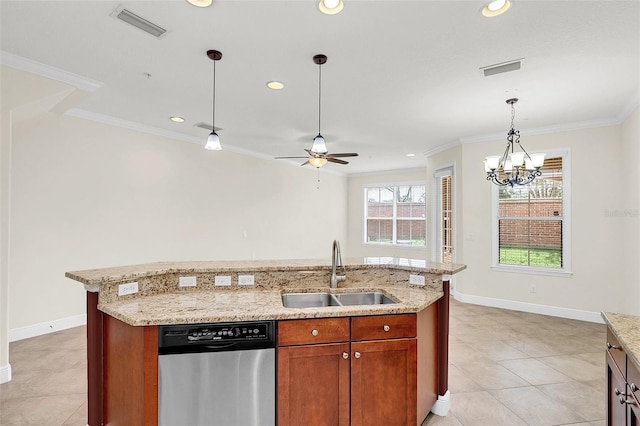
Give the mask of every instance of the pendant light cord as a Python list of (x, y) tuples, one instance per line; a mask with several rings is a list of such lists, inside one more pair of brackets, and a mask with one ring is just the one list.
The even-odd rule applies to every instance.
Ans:
[(321, 112), (321, 81), (322, 83), (321, 70), (322, 64), (319, 64), (319, 83), (318, 88), (319, 86), (318, 92), (319, 90), (318, 103), (318, 134), (320, 134)]
[(215, 109), (216, 89), (216, 59), (212, 62), (214, 63), (213, 82), (213, 92), (212, 105), (212, 109), (213, 113), (212, 114), (212, 132), (216, 133), (215, 132)]

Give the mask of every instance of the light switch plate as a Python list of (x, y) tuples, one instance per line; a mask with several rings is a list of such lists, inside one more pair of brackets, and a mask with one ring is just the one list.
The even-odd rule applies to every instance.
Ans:
[(197, 283), (197, 280), (195, 276), (191, 276), (189, 277), (179, 277), (179, 287), (195, 287)]
[(133, 294), (138, 292), (138, 282), (132, 282), (130, 283), (120, 284), (118, 287), (118, 295), (121, 296), (126, 295)]
[(230, 286), (231, 284), (231, 276), (215, 276), (215, 279), (214, 284), (217, 286)]
[(238, 284), (241, 285), (254, 285), (254, 275), (238, 275)]
[(416, 285), (420, 285), (424, 286), (425, 284), (425, 277), (421, 275), (418, 275), (410, 274), (409, 281), (410, 284)]

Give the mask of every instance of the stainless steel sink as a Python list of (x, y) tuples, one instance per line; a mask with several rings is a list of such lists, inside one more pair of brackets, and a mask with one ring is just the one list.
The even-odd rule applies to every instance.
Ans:
[(290, 308), (322, 307), (331, 306), (341, 306), (340, 302), (336, 298), (333, 294), (327, 293), (290, 293), (288, 294), (283, 294), (282, 296), (283, 306)]
[(381, 292), (369, 292), (365, 293), (348, 293), (336, 294), (337, 299), (339, 300), (342, 305), (363, 305), (386, 304), (393, 304), (397, 302), (392, 299)]
[(325, 307), (330, 306), (345, 306), (364, 305), (387, 304), (398, 303), (391, 298), (380, 292), (352, 293), (339, 293), (335, 294), (322, 292), (316, 293), (288, 293), (282, 295), (283, 306), (289, 308)]

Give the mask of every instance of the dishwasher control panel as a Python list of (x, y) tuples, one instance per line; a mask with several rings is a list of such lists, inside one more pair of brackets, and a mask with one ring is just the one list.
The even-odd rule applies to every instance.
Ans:
[(159, 326), (159, 350), (179, 351), (181, 347), (188, 352), (190, 347), (199, 347), (209, 345), (211, 350), (219, 349), (233, 350), (234, 345), (243, 350), (247, 344), (256, 345), (275, 345), (274, 321), (259, 321), (255, 322), (221, 323)]

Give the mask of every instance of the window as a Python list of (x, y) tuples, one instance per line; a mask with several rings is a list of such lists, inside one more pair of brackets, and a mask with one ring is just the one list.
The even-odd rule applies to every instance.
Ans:
[(497, 240), (494, 266), (516, 267), (533, 270), (555, 272), (568, 272), (568, 227), (567, 223), (568, 183), (566, 155), (545, 158), (545, 163), (541, 170), (543, 174), (527, 185), (511, 187), (499, 187), (497, 191), (497, 213), (496, 218)]
[(426, 221), (425, 217), (426, 207), (426, 193), (424, 184), (410, 185), (366, 187), (364, 191), (365, 195), (365, 243), (389, 244), (396, 245), (425, 247), (426, 237)]

